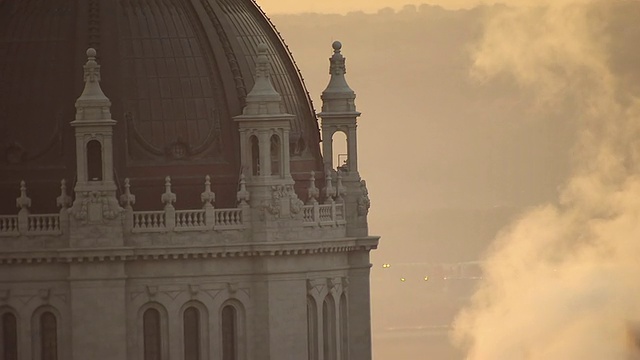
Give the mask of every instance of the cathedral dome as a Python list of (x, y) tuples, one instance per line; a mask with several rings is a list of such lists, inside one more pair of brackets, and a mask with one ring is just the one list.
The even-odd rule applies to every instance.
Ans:
[(322, 171), (319, 130), (311, 102), (296, 66), (286, 46), (266, 16), (253, 0), (132, 0), (110, 1), (92, 0), (0, 1), (0, 179), (0, 213), (15, 213), (15, 199), (19, 194), (19, 182), (24, 179), (35, 210), (54, 211), (61, 178), (73, 187), (76, 170), (74, 129), (68, 124), (75, 118), (75, 102), (84, 87), (82, 72), (87, 47), (96, 48), (101, 69), (101, 88), (111, 101), (112, 118), (117, 121), (114, 131), (114, 157), (115, 179), (121, 193), (125, 178), (129, 178), (137, 197), (136, 207), (140, 209), (160, 208), (165, 175), (171, 175), (175, 192), (179, 194), (176, 207), (192, 207), (199, 203), (205, 175), (210, 175), (218, 203), (228, 206), (234, 204), (240, 171), (238, 129), (232, 118), (242, 113), (247, 93), (253, 86), (258, 44), (266, 43), (270, 59), (273, 85), (281, 96), (286, 112), (294, 115), (290, 135), (291, 171), (295, 180), (305, 180), (311, 170)]

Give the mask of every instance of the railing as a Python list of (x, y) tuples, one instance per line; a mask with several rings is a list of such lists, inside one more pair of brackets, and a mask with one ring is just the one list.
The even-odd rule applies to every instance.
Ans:
[(243, 227), (242, 209), (215, 209), (214, 224), (214, 228), (227, 229)]
[(200, 210), (181, 210), (175, 211), (175, 219), (176, 217), (175, 226), (178, 229), (185, 229), (202, 230), (206, 229), (205, 209)]
[(133, 229), (137, 229), (149, 231), (162, 231), (166, 229), (165, 215), (165, 211), (139, 211), (137, 212), (133, 212)]
[(341, 225), (345, 223), (344, 208), (344, 204), (331, 203), (329, 204), (319, 204), (305, 205), (303, 208), (303, 222), (304, 226), (330, 226)]
[(58, 235), (62, 233), (59, 214), (39, 214), (35, 215), (27, 214), (22, 215), (4, 215), (0, 216), (0, 236), (14, 236), (22, 234), (25, 235)]
[[(172, 209), (160, 211), (131, 211), (127, 216), (132, 217), (132, 231), (137, 233), (144, 232), (185, 231), (221, 230), (240, 229), (246, 226), (243, 216), (243, 209), (222, 209), (206, 208), (195, 210), (174, 210)], [(168, 221), (173, 218), (176, 221)]]
[(16, 215), (12, 215), (8, 216), (0, 216), (0, 234), (4, 234), (13, 235), (18, 233), (19, 232), (18, 221), (18, 216)]
[(41, 215), (37, 215), (28, 215), (27, 222), (28, 226), (27, 228), (29, 233), (46, 234), (55, 234), (60, 233), (60, 214), (47, 214)]

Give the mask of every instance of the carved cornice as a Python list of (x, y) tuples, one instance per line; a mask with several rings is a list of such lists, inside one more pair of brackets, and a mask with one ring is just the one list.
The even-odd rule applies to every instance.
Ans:
[(159, 247), (84, 249), (66, 249), (35, 251), (7, 251), (0, 253), (0, 265), (19, 264), (103, 262), (175, 260), (254, 257), (277, 256), (288, 256), (369, 251), (377, 248), (379, 237), (370, 236), (361, 238), (350, 238), (309, 242), (291, 242), (225, 245), (177, 247)]

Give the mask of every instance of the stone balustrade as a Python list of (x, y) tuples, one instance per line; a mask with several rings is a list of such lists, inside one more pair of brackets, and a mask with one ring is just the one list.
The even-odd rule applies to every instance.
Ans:
[[(227, 230), (243, 230), (250, 227), (249, 220), (250, 207), (244, 199), (249, 197), (244, 193), (242, 179), (238, 208), (219, 209), (214, 207), (215, 195), (211, 190), (210, 177), (205, 178), (205, 190), (202, 194), (203, 208), (199, 209), (176, 210), (173, 205), (177, 196), (171, 192), (171, 179), (167, 177), (165, 183), (165, 192), (162, 196), (165, 206), (163, 210), (155, 211), (136, 211), (132, 208), (135, 203), (135, 195), (131, 194), (129, 179), (125, 179), (125, 188), (120, 200), (123, 208), (120, 208), (125, 233), (136, 234), (146, 233)], [(62, 180), (61, 194), (57, 202), (61, 209), (59, 214), (29, 214), (30, 201), (24, 181), (20, 185), (20, 196), (17, 200), (17, 204), (20, 209), (17, 215), (0, 215), (0, 236), (34, 236), (43, 235), (54, 236), (68, 233), (71, 199), (66, 193), (66, 184)], [(338, 192), (332, 190), (331, 178), (327, 176), (327, 195), (323, 204), (317, 201), (319, 192), (315, 185), (315, 178), (312, 172), (309, 190), (309, 203), (302, 208), (302, 223), (304, 227), (338, 227), (346, 225), (345, 206)]]
[(344, 215), (344, 204), (333, 202), (326, 204), (320, 204), (316, 202), (312, 204), (303, 206), (303, 225), (307, 227), (316, 226), (334, 226), (347, 224)]

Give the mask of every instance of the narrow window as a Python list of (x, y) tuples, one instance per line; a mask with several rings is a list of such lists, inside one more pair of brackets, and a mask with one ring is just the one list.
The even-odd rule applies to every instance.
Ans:
[(252, 175), (259, 175), (260, 173), (260, 165), (259, 148), (259, 144), (258, 140), (256, 136), (252, 136), (250, 137), (251, 149), (251, 163)]
[(87, 143), (87, 153), (86, 151), (87, 159), (87, 173), (89, 181), (101, 181), (103, 176), (102, 171), (102, 151), (100, 142), (96, 140), (92, 140)]
[(280, 138), (276, 135), (272, 135), (270, 141), (270, 145), (271, 167), (271, 175), (281, 175), (281, 145)]
[(332, 360), (336, 358), (336, 339), (335, 308), (333, 300), (328, 295), (323, 302), (323, 340), (324, 360)]
[(333, 152), (332, 157), (334, 165), (337, 169), (348, 170), (348, 142), (347, 135), (341, 131), (337, 131), (332, 138), (332, 150)]
[(17, 360), (17, 321), (15, 315), (7, 312), (2, 317), (2, 354), (4, 355), (3, 359), (8, 360)]
[(58, 360), (57, 327), (57, 322), (56, 318), (54, 314), (50, 312), (44, 312), (40, 317), (41, 345), (41, 360)]
[(318, 337), (317, 328), (318, 324), (317, 313), (317, 307), (314, 298), (308, 295), (307, 300), (307, 309), (308, 337), (308, 360), (317, 360), (318, 348), (318, 342), (317, 344)]
[(183, 315), (184, 331), (184, 360), (200, 360), (200, 317), (199, 310), (194, 307), (190, 307), (185, 310)]
[(345, 294), (343, 293), (340, 299), (340, 319), (341, 347), (342, 359), (345, 360), (349, 358), (349, 352), (348, 343), (349, 345), (348, 336), (348, 316), (347, 299)]
[(228, 305), (222, 309), (222, 354), (223, 352), (222, 360), (237, 360), (237, 312), (234, 306)]
[(143, 330), (144, 352), (144, 360), (161, 360), (161, 333), (160, 314), (158, 310), (151, 308), (144, 312), (143, 317)]

